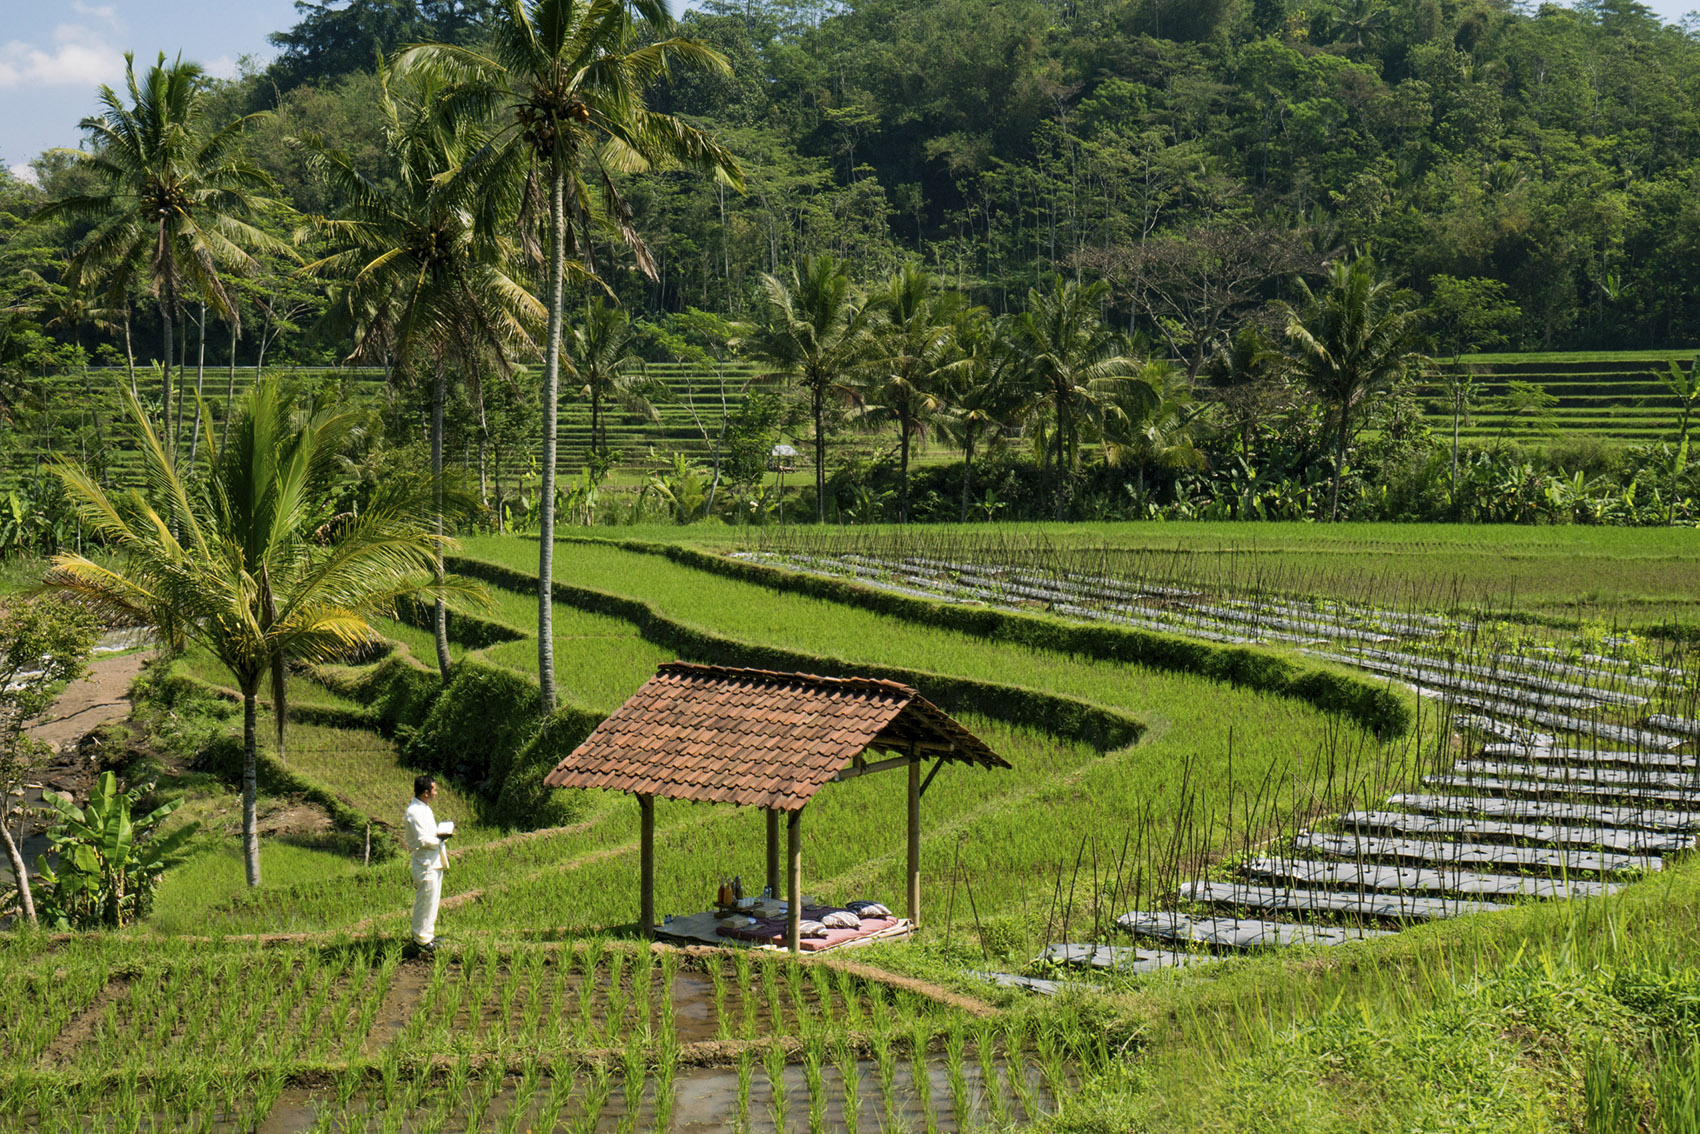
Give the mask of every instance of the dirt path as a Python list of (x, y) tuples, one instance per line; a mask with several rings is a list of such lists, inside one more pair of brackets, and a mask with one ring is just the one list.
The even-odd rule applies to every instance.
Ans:
[(96, 658), (86, 675), (66, 688), (41, 722), (28, 729), (29, 735), (48, 744), (59, 754), (68, 747), (74, 748), (83, 737), (101, 725), (126, 718), (132, 706), (127, 692), (144, 665), (153, 655), (151, 651)]
[[(99, 768), (99, 749), (83, 746), (82, 740), (101, 725), (125, 719), (131, 711), (130, 686), (152, 655), (152, 651), (97, 655), (86, 675), (66, 688), (40, 722), (27, 729), (28, 735), (49, 745), (54, 751), (26, 788), (23, 803), (29, 808), (41, 805), (45, 791), (54, 791), (78, 801), (85, 800)], [(47, 850), (43, 824), (27, 822), (21, 850), (32, 875), (36, 857)], [(134, 636), (134, 631), (118, 631), (103, 637), (102, 644), (126, 646), (132, 643), (117, 636)], [(0, 854), (0, 885), (12, 878), (8, 865)]]

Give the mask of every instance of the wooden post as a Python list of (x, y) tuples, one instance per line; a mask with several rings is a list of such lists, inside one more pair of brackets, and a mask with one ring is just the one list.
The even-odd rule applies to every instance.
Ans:
[(770, 888), (772, 896), (777, 899), (783, 891), (783, 885), (781, 871), (781, 852), (780, 848), (779, 813), (776, 809), (767, 809), (765, 813), (766, 817), (766, 878), (765, 885)]
[(908, 770), (907, 855), (907, 917), (912, 927), (920, 927), (920, 796), (921, 768), (919, 756), (912, 752)]
[(655, 921), (654, 885), (654, 800), (651, 794), (637, 794), (640, 808), (640, 884), (641, 890), (639, 928), (640, 933), (646, 936), (653, 936)]
[(787, 829), (789, 862), (787, 922), (787, 940), (789, 951), (795, 954), (800, 952), (800, 928), (802, 905), (802, 861), (801, 828), (802, 809), (787, 813)]

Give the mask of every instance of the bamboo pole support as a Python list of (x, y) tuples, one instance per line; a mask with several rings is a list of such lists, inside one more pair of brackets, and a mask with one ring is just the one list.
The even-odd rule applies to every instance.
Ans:
[(776, 898), (782, 893), (780, 835), (780, 817), (777, 809), (767, 809), (765, 813), (766, 819), (766, 878), (765, 885), (770, 888), (770, 894)]
[(654, 882), (654, 797), (648, 794), (637, 794), (640, 810), (640, 907), (639, 932), (645, 936), (653, 936), (655, 923)]
[(921, 764), (917, 755), (912, 752), (908, 768), (907, 817), (907, 917), (913, 929), (920, 926), (920, 800)]
[(787, 827), (789, 867), (788, 871), (787, 942), (790, 953), (800, 953), (800, 928), (802, 905), (802, 856), (801, 829), (802, 809), (787, 813)]

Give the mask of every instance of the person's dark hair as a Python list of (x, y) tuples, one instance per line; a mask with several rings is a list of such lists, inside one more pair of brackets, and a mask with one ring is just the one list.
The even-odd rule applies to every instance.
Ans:
[(414, 793), (416, 797), (423, 795), (431, 789), (435, 783), (434, 777), (429, 774), (420, 774), (415, 777), (414, 784)]

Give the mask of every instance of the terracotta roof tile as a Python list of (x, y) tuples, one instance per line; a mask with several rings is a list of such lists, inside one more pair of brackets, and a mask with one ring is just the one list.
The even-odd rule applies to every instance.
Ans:
[(901, 722), (903, 736), (922, 736), (929, 755), (995, 767), (1010, 766), (977, 738), (906, 685), (881, 679), (829, 677), (673, 662), (666, 665), (544, 779), (552, 787), (603, 788), (705, 802), (721, 802), (795, 810), (868, 748), (898, 746), (887, 730)]

